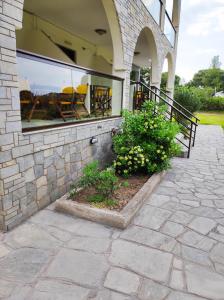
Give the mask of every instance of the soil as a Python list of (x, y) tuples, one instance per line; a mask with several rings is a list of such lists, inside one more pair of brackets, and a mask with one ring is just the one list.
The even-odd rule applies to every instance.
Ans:
[(107, 206), (104, 202), (96, 203), (90, 203), (88, 200), (89, 196), (95, 195), (96, 193), (95, 189), (93, 188), (89, 188), (79, 191), (73, 200), (79, 203), (83, 203), (88, 204), (95, 207), (102, 208), (106, 208), (111, 210), (120, 211), (125, 207), (128, 203), (141, 188), (146, 182), (149, 178), (149, 176), (147, 175), (136, 175), (130, 177), (126, 179), (119, 177), (119, 183), (121, 184), (124, 182), (128, 182), (128, 186), (123, 186), (121, 185), (114, 193), (112, 197), (110, 197), (111, 200), (115, 200), (116, 204), (112, 206)]

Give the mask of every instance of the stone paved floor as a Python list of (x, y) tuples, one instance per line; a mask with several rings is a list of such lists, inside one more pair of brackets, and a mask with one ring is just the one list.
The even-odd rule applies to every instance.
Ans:
[(221, 128), (214, 126), (200, 127), (196, 146), (190, 159), (174, 159), (172, 168), (150, 199), (145, 204), (128, 229), (123, 231), (107, 227), (80, 219), (73, 219), (68, 216), (54, 212), (51, 206), (35, 215), (25, 223), (9, 233), (0, 235), (0, 299), (21, 300), (159, 300), (181, 300), (224, 299), (224, 136)]

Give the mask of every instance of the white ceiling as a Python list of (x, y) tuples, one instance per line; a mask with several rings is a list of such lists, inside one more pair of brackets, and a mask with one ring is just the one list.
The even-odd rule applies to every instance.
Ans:
[[(25, 10), (26, 10), (62, 28), (67, 31), (84, 39), (96, 45), (101, 46), (108, 46), (112, 45), (111, 37), (107, 20), (103, 5), (102, 6), (101, 0), (25, 0)], [(100, 36), (93, 30), (98, 28), (107, 29), (107, 34)]]
[(135, 50), (135, 52), (139, 52), (139, 54), (135, 55), (134, 56), (133, 60), (133, 64), (140, 67), (150, 67), (151, 65), (151, 60), (152, 58), (150, 52), (148, 39), (144, 31), (142, 31), (138, 39), (137, 44)]

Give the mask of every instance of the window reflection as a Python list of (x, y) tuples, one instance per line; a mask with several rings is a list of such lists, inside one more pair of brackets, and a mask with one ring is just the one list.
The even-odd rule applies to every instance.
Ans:
[(166, 14), (165, 16), (165, 23), (164, 32), (167, 38), (170, 42), (173, 47), (174, 47), (175, 43), (175, 37), (176, 33), (174, 28), (173, 27), (172, 22), (171, 24), (170, 20)]
[(157, 23), (159, 26), (160, 22), (160, 18), (161, 6), (161, 2), (158, 0), (143, 0), (143, 2), (154, 19)]
[(82, 120), (87, 120), (105, 117), (118, 116), (121, 111), (122, 87), (122, 81), (104, 76), (97, 76), (92, 74), (85, 70), (78, 69), (45, 60), (29, 57), (23, 54), (18, 54), (19, 81), (21, 112), (23, 128), (30, 128), (42, 126), (55, 125), (67, 122), (76, 122)]

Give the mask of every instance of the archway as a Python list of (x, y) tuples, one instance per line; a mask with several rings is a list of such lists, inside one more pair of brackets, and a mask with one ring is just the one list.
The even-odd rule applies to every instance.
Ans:
[(166, 56), (164, 60), (163, 66), (161, 83), (161, 87), (169, 96), (173, 96), (174, 84), (175, 76), (174, 67), (173, 58), (170, 52), (166, 55)]
[(154, 36), (152, 30), (147, 27), (145, 27), (140, 33), (137, 40), (133, 56), (133, 62), (132, 64), (134, 69), (138, 69), (147, 68), (151, 70), (150, 81), (152, 83), (156, 83), (158, 80), (159, 71), (158, 64), (158, 57), (157, 48)]
[[(157, 86), (160, 80), (159, 77), (159, 72), (158, 55), (156, 43), (153, 33), (151, 29), (146, 27), (142, 29), (137, 39), (135, 49), (133, 55), (132, 69), (131, 76), (131, 80), (136, 81), (140, 81), (149, 86), (153, 85)], [(136, 92), (134, 85), (131, 85), (130, 98), (130, 103), (134, 104), (132, 105), (134, 109), (138, 109), (141, 105), (145, 97), (138, 92), (138, 87)]]

